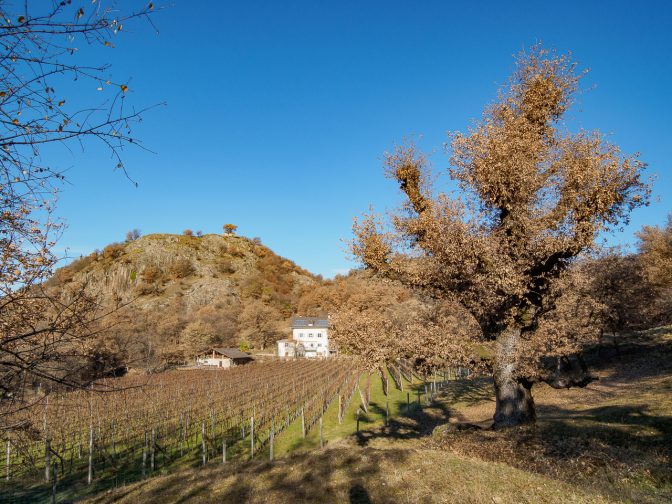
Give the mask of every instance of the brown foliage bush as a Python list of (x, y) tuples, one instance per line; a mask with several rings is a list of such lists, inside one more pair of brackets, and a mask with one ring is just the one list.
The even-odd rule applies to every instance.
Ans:
[(219, 273), (228, 274), (233, 274), (236, 270), (231, 259), (227, 258), (221, 258), (216, 261), (216, 268)]
[(163, 273), (161, 269), (156, 266), (146, 266), (141, 273), (141, 277), (144, 282), (149, 283), (154, 283), (161, 279)]
[(169, 270), (171, 275), (176, 278), (184, 278), (189, 276), (193, 274), (195, 270), (191, 262), (187, 259), (178, 259), (170, 266)]
[(231, 256), (240, 258), (245, 257), (245, 252), (238, 247), (233, 245), (228, 247), (228, 252)]
[(123, 255), (125, 248), (123, 244), (117, 243), (113, 243), (106, 246), (103, 250), (102, 255), (104, 259), (113, 260), (118, 258)]

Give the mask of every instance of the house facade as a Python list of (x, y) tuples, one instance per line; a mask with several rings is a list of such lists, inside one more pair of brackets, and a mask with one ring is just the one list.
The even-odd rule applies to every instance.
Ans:
[(254, 359), (248, 354), (240, 351), (234, 348), (214, 348), (210, 351), (202, 354), (197, 357), (197, 364), (203, 366), (208, 366), (222, 368), (229, 368), (235, 365), (241, 365), (252, 361)]
[(334, 348), (330, 348), (329, 339), (329, 322), (328, 318), (313, 317), (295, 317), (292, 321), (291, 327), (292, 335), (291, 339), (285, 339), (278, 341), (278, 355), (281, 357), (304, 357), (309, 358), (328, 357), (335, 354)]

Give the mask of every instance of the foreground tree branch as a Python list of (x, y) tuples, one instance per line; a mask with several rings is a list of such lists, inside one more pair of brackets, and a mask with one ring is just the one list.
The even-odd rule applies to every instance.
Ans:
[[(26, 2), (11, 3), (0, 2), (0, 428), (6, 429), (3, 420), (13, 411), (27, 407), (37, 398), (30, 391), (38, 383), (72, 387), (84, 386), (88, 381), (82, 369), (94, 350), (92, 337), (99, 328), (100, 309), (82, 286), (59, 292), (47, 290), (44, 283), (53, 272), (58, 259), (52, 252), (63, 226), (54, 216), (54, 197), (64, 176), (62, 167), (46, 162), (54, 157), (44, 147), (83, 148), (91, 140), (99, 142), (109, 150), (113, 167), (126, 173), (122, 155), (126, 147), (140, 144), (133, 134), (133, 127), (148, 108), (136, 109), (127, 103), (129, 82), (113, 80), (108, 65), (81, 64), (78, 56), (81, 45), (97, 46), (100, 51), (113, 50), (115, 38), (135, 21), (150, 21), (155, 7), (149, 2), (136, 11), (124, 11), (111, 1)], [(85, 96), (101, 96), (92, 103)]]

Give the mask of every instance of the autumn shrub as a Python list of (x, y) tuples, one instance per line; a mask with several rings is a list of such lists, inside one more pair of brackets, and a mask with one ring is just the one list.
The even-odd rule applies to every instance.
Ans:
[(266, 247), (262, 245), (258, 245), (253, 249), (256, 256), (260, 258), (264, 258), (270, 254), (270, 250)]
[(221, 258), (216, 261), (216, 268), (219, 273), (228, 274), (234, 273), (236, 271), (230, 258)]
[(124, 252), (124, 245), (119, 243), (113, 243), (106, 246), (103, 250), (102, 255), (104, 259), (114, 260), (120, 257)]
[(193, 236), (194, 233), (193, 232), (191, 229), (186, 229), (183, 231), (183, 235), (186, 236)]
[(229, 254), (234, 257), (238, 257), (241, 258), (245, 256), (245, 253), (239, 247), (235, 246), (230, 246), (229, 249)]
[(176, 278), (184, 278), (189, 276), (193, 274), (195, 270), (191, 262), (187, 259), (179, 259), (171, 265), (169, 270), (172, 276)]
[(142, 280), (147, 283), (154, 283), (158, 281), (162, 277), (163, 273), (158, 267), (154, 266), (148, 266), (143, 269), (141, 274)]

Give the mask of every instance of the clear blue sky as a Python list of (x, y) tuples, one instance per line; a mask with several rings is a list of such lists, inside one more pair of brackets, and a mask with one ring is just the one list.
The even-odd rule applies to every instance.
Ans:
[(442, 148), (447, 130), (464, 130), (496, 94), (497, 86), (508, 78), (515, 53), (539, 40), (561, 51), (571, 50), (581, 66), (592, 69), (584, 84), (587, 91), (572, 112), (575, 127), (600, 128), (627, 152), (640, 151), (657, 178), (653, 205), (635, 212), (631, 225), (611, 241), (632, 244), (634, 231), (644, 224), (662, 224), (672, 208), (672, 3), (665, 1), (487, 2), (403, 1), (275, 2), (222, 2), (175, 0), (174, 5), (157, 15), (158, 37), (149, 26), (137, 25), (117, 40), (115, 49), (82, 52), (83, 57), (96, 57), (113, 64), (113, 75), (120, 81), (131, 78), (128, 100), (139, 106), (165, 101), (168, 105), (148, 113), (136, 133), (155, 154), (129, 149), (124, 161), (139, 185), (137, 189), (115, 170), (104, 151), (96, 147), (55, 156), (53, 162), (68, 169), (69, 182), (60, 196), (59, 213), (69, 225), (59, 245), (75, 257), (123, 238), (127, 230), (138, 227), (145, 234), (156, 232), (180, 233), (185, 228), (216, 234), (227, 221), (239, 225), (240, 234), (259, 237), (275, 251), (314, 272), (329, 276), (350, 268), (342, 241), (350, 238), (352, 219), (373, 204), (377, 210), (395, 207), (401, 199), (395, 185), (382, 177), (381, 157), (394, 143), (412, 137), (429, 153), (435, 170), (448, 165)]

